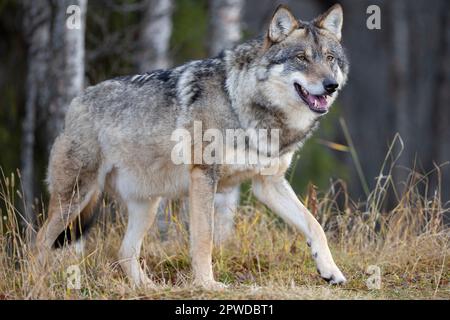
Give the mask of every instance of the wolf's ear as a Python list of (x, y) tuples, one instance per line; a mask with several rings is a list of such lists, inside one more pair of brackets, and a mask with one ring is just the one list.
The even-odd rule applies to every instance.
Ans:
[(279, 5), (276, 10), (273, 16), (269, 27), (268, 34), (268, 39), (272, 42), (276, 42), (274, 43), (280, 42), (286, 38), (292, 31), (298, 27), (298, 23), (294, 16), (291, 12), (287, 7), (283, 5)]
[(320, 28), (326, 29), (331, 32), (336, 36), (338, 40), (341, 40), (341, 33), (343, 22), (343, 11), (341, 5), (335, 4), (323, 14), (318, 17), (314, 22)]

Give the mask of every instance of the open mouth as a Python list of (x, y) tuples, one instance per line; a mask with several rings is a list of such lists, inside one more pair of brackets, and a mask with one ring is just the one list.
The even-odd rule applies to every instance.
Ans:
[(307, 90), (297, 83), (295, 81), (294, 86), (298, 94), (302, 99), (308, 106), (312, 111), (318, 113), (323, 114), (327, 112), (328, 110), (327, 94), (323, 95), (314, 95), (310, 94)]

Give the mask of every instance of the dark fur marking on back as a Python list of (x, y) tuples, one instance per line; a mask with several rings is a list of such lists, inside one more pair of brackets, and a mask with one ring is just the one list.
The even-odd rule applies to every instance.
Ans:
[(150, 71), (143, 74), (130, 75), (114, 78), (114, 80), (120, 81), (129, 82), (135, 85), (141, 86), (149, 82), (150, 80), (155, 79), (159, 81), (166, 82), (170, 81), (172, 74), (173, 74), (171, 70), (167, 70), (157, 69), (159, 70)]

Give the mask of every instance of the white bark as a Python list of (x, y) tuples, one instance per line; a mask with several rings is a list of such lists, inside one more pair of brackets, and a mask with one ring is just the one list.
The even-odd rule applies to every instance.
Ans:
[[(82, 90), (84, 86), (84, 78), (85, 70), (84, 61), (85, 51), (84, 47), (85, 39), (85, 24), (87, 5), (87, 0), (60, 0), (54, 2), (55, 11), (55, 15), (52, 33), (52, 58), (50, 70), (50, 80), (52, 84), (51, 100), (48, 111), (49, 118), (47, 127), (48, 133), (48, 142), (50, 147), (56, 137), (61, 131), (63, 127), (65, 114), (72, 99), (78, 95)], [(80, 6), (81, 12), (79, 28), (68, 28), (66, 22), (70, 15), (66, 12), (68, 7), (72, 5)]]
[(38, 0), (34, 1), (25, 1), (23, 4), (24, 15), (23, 26), (28, 49), (27, 59), (28, 65), (27, 69), (26, 82), (25, 115), (23, 122), (21, 165), (21, 181), (23, 186), (24, 206), (24, 219), (23, 224), (27, 230), (27, 235), (31, 231), (36, 222), (36, 217), (33, 211), (32, 205), (34, 197), (34, 186), (35, 180), (34, 157), (36, 118), (38, 107), (45, 103), (46, 81), (47, 63), (49, 56), (49, 46), (51, 13), (51, 9), (48, 1), (44, 0)]
[(148, 0), (148, 4), (145, 10), (142, 22), (141, 33), (139, 39), (139, 46), (136, 58), (137, 65), (140, 72), (144, 72), (156, 69), (164, 69), (171, 66), (171, 61), (169, 51), (170, 39), (172, 31), (173, 0)]
[(241, 27), (241, 20), (244, 2), (243, 0), (209, 0), (210, 8), (210, 40), (209, 47), (210, 55), (216, 55), (223, 50), (231, 47), (240, 41), (242, 32)]

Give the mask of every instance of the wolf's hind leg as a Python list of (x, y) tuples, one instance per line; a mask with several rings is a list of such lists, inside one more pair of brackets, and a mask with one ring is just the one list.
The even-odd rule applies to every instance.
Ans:
[(218, 246), (224, 245), (227, 241), (231, 239), (234, 232), (234, 219), (235, 213), (239, 204), (240, 188), (236, 187), (229, 190), (223, 191), (225, 192), (216, 193), (215, 198), (214, 228), (214, 244)]
[(130, 200), (126, 202), (128, 213), (128, 222), (126, 231), (119, 253), (120, 264), (123, 270), (136, 286), (148, 285), (152, 285), (152, 281), (148, 277), (142, 269), (139, 262), (139, 258), (142, 242), (144, 237), (153, 223), (155, 218), (160, 200), (160, 196), (146, 200)]

